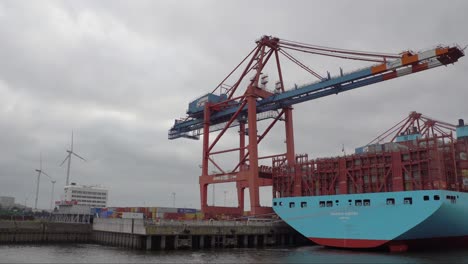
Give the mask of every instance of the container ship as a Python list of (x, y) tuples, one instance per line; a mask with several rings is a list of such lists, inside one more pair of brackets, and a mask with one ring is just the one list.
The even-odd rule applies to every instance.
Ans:
[[(354, 154), (336, 157), (308, 160), (307, 155), (297, 155), (295, 166), (288, 166), (283, 158), (273, 159), (273, 210), (287, 223), (310, 240), (320, 245), (339, 248), (372, 249), (386, 248), (392, 251), (402, 251), (419, 248), (468, 245), (468, 127), (461, 118), (457, 126), (426, 117), (420, 113), (412, 112), (409, 116), (366, 146), (357, 148)], [(391, 136), (387, 143), (380, 143)]]

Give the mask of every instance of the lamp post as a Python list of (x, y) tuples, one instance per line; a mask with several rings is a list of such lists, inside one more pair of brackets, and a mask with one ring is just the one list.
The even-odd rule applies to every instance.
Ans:
[(23, 222), (25, 220), (25, 216), (27, 203), (28, 198), (26, 196), (24, 200), (23, 216)]
[(51, 196), (50, 203), (50, 210), (53, 211), (53, 203), (54, 191), (54, 187), (56, 182), (55, 180), (51, 180), (52, 186)]
[(172, 192), (173, 200), (173, 208), (175, 208), (175, 204), (176, 194), (175, 192)]

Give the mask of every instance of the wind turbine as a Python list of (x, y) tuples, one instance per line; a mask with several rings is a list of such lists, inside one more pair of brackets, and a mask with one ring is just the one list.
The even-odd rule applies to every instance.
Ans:
[(40, 178), (41, 174), (43, 174), (52, 179), (49, 175), (42, 171), (42, 154), (40, 154), (40, 168), (35, 170), (37, 172), (38, 172), (37, 178), (36, 195), (35, 200), (35, 204), (34, 209), (37, 209), (37, 205), (38, 199), (39, 190)]
[(73, 155), (83, 160), (83, 161), (87, 161), (85, 159), (74, 152), (73, 151), (73, 133), (72, 131), (71, 144), (70, 150), (65, 151), (68, 153), (66, 157), (63, 162), (62, 162), (60, 166), (62, 166), (68, 158), (67, 175), (66, 182), (66, 186), (70, 185), (69, 184), (70, 169), (71, 161), (71, 156)]

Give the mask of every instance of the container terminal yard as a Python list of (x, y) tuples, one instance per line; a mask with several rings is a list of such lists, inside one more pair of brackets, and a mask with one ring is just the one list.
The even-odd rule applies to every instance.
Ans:
[[(385, 248), (391, 251), (405, 251), (421, 244), (430, 245), (443, 240), (449, 244), (464, 244), (468, 235), (468, 226), (464, 220), (468, 214), (468, 127), (461, 118), (457, 126), (434, 119), (417, 112), (411, 112), (408, 117), (365, 146), (357, 146), (355, 154), (309, 160), (308, 155), (295, 153), (292, 105), (313, 100), (443, 66), (454, 64), (465, 54), (458, 46), (440, 46), (419, 52), (407, 51), (396, 54), (339, 49), (313, 45), (263, 35), (251, 51), (231, 73), (212, 91), (189, 103), (185, 117), (176, 120), (168, 133), (169, 140), (183, 138), (197, 140), (202, 136), (202, 172), (199, 178), (201, 209), (156, 207), (114, 207), (92, 208), (87, 214), (86, 223), (90, 225), (87, 240), (132, 248), (159, 249), (259, 246), (295, 244), (310, 240), (321, 245), (342, 248)], [(350, 72), (340, 71), (339, 76), (322, 76), (303, 63), (293, 52), (369, 62), (370, 66)], [(231, 183), (236, 185), (238, 206), (232, 207), (208, 205), (208, 185)], [(281, 62), (286, 59), (295, 64), (318, 80), (291, 88), (285, 87)], [(274, 126), (284, 122), (285, 151), (278, 154), (261, 155), (262, 142)], [(30, 237), (22, 239), (14, 235), (15, 230), (24, 230), (16, 223), (8, 227), (0, 227), (0, 242), (27, 241)], [(260, 205), (260, 187), (272, 187), (273, 208)], [(234, 130), (238, 140), (232, 148), (224, 148), (233, 142), (228, 136), (230, 130)], [(52, 223), (43, 224), (37, 230), (42, 229), (42, 241)], [(229, 166), (222, 161), (227, 154), (236, 156)], [(246, 188), (249, 193), (249, 209), (244, 208)], [(64, 228), (61, 239), (65, 240), (69, 231)], [(277, 79), (272, 87), (267, 84), (272, 77)], [(393, 222), (392, 226), (383, 224), (389, 217)], [(259, 125), (260, 121), (269, 122), (266, 126)], [(55, 218), (56, 225), (63, 218)]]

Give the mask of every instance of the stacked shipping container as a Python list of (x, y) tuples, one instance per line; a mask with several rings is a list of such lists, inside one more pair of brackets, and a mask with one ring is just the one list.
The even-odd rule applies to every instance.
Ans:
[(293, 167), (286, 164), (284, 157), (274, 158), (273, 163), (273, 191), (275, 197), (308, 196), (343, 194), (419, 190), (442, 189), (447, 190), (468, 191), (468, 138), (461, 138), (455, 141), (447, 136), (435, 136), (431, 138), (419, 138), (410, 141), (373, 146), (365, 152), (361, 149), (357, 149), (356, 154), (340, 157), (309, 160), (307, 155), (296, 156), (296, 163)]
[(142, 213), (144, 219), (152, 219), (156, 220), (160, 219), (177, 220), (200, 220), (204, 218), (203, 214), (200, 210), (191, 208), (179, 208), (157, 207), (109, 207), (105, 208), (92, 208), (92, 213), (95, 217), (104, 218), (121, 218), (123, 213)]

